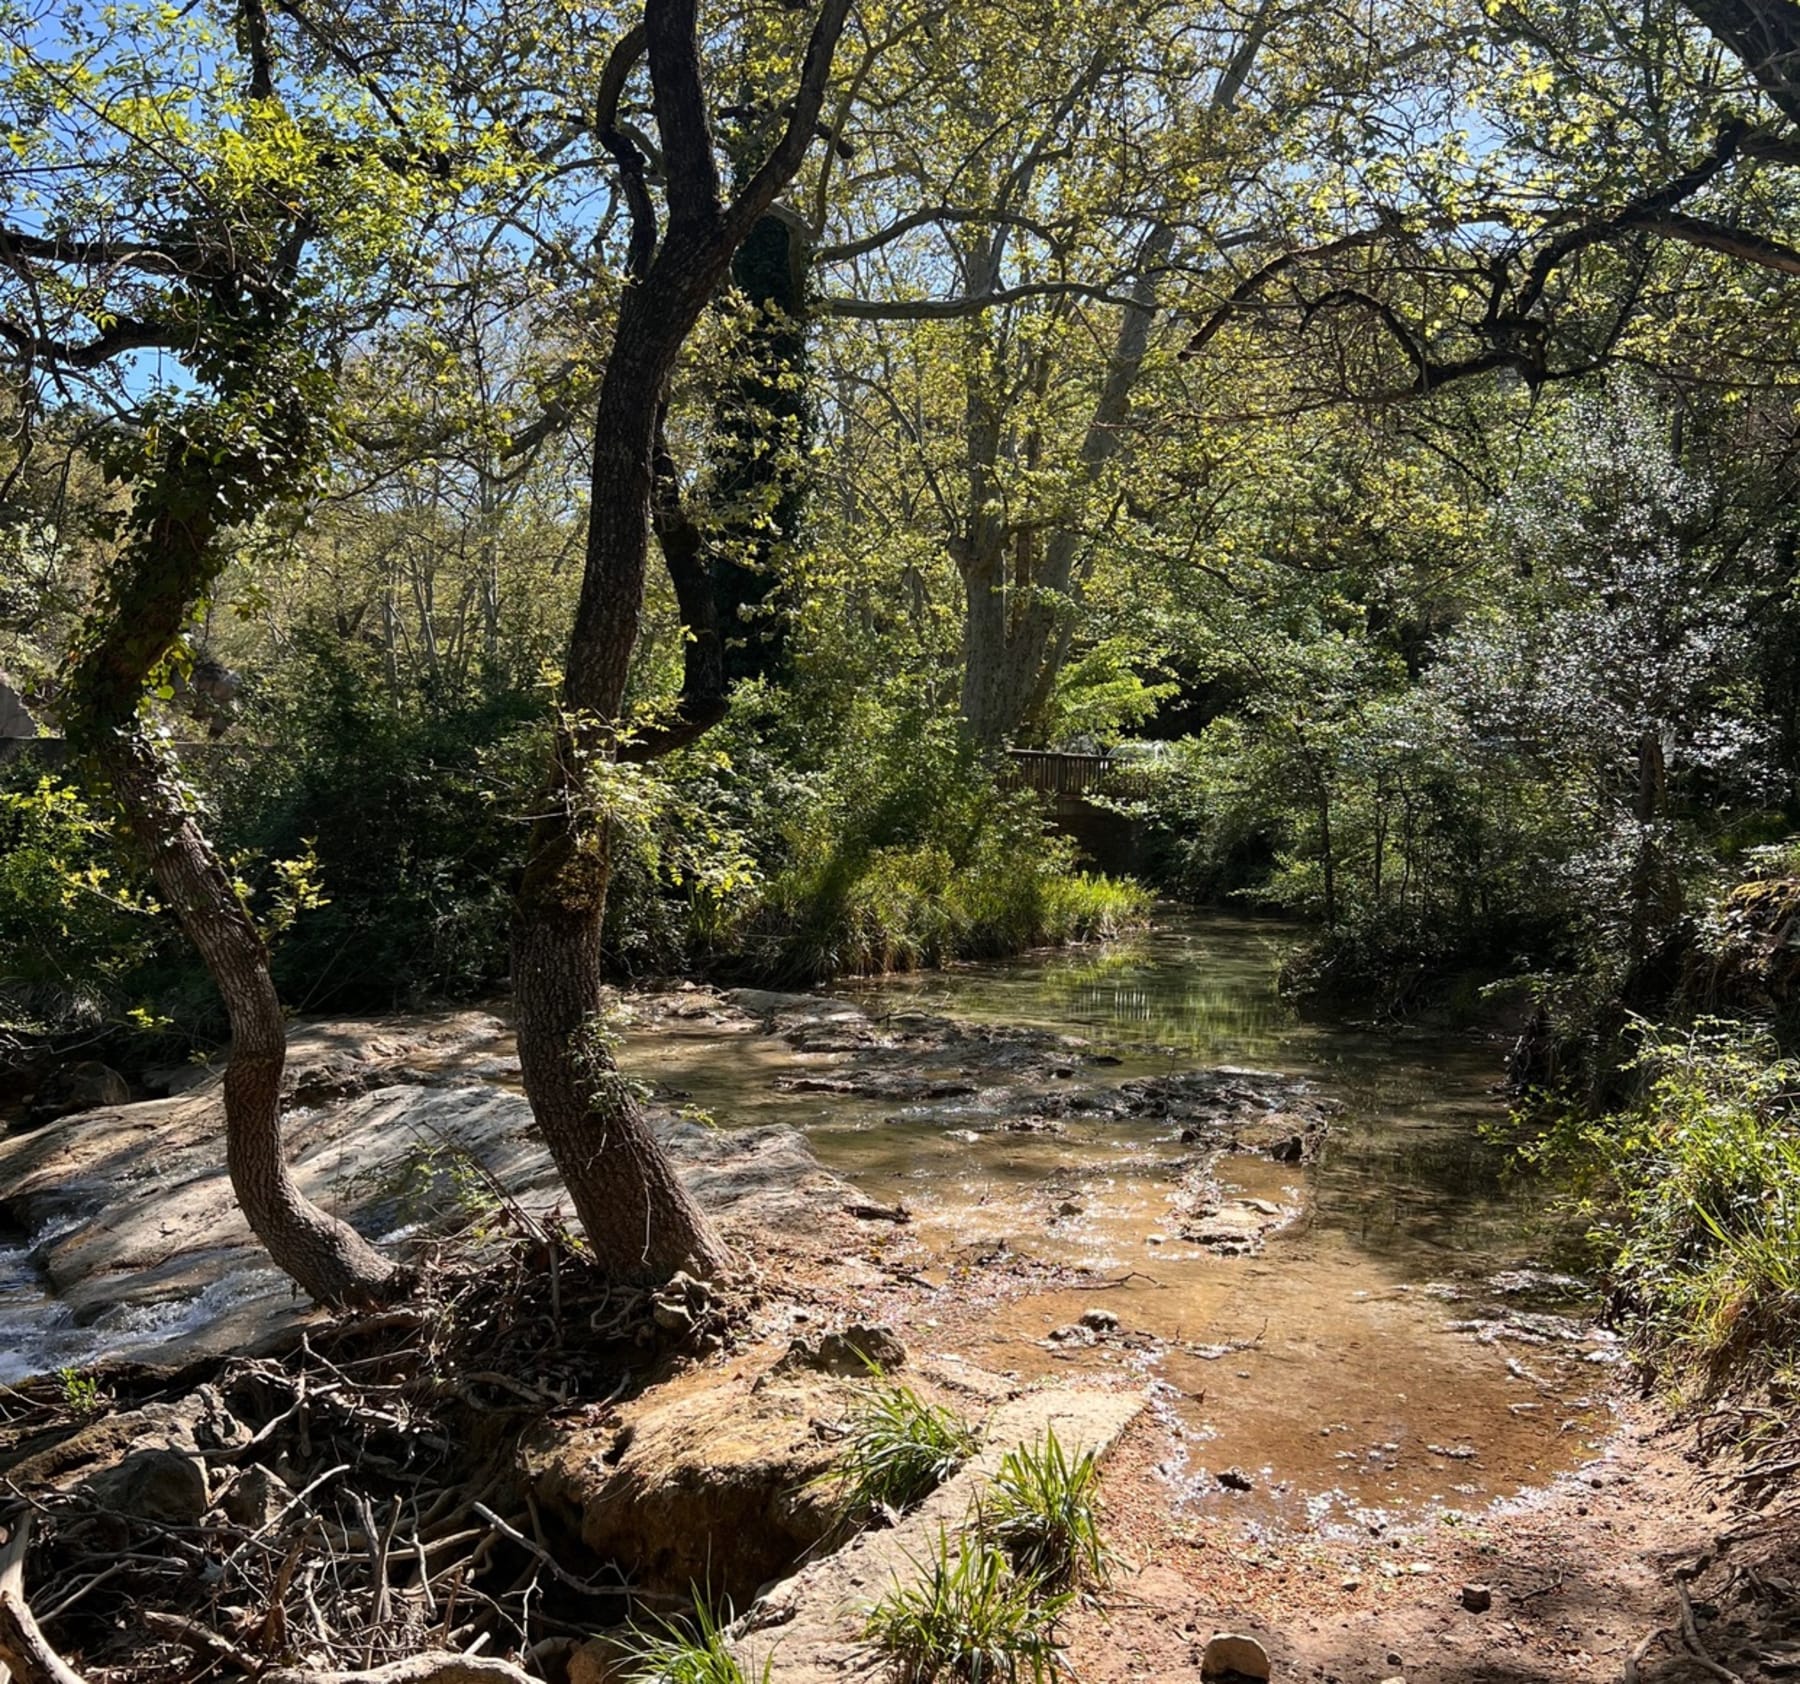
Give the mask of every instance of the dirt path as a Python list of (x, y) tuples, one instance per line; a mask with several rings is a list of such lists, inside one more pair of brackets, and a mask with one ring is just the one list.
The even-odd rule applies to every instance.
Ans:
[[(1256, 1532), (1220, 1508), (1198, 1515), (1175, 1508), (1156, 1466), (1166, 1449), (1155, 1421), (1144, 1420), (1115, 1454), (1105, 1480), (1109, 1533), (1121, 1560), (1115, 1595), (1105, 1609), (1082, 1614), (1068, 1631), (1076, 1672), (1088, 1682), (1194, 1675), (1205, 1640), (1217, 1629), (1245, 1630), (1265, 1641), (1279, 1677), (1349, 1684), (1402, 1677), (1420, 1684), (1501, 1684), (1508, 1680), (1620, 1681), (1634, 1650), (1651, 1632), (1678, 1624), (1677, 1568), (1709, 1561), (1693, 1588), (1699, 1631), (1711, 1655), (1749, 1681), (1795, 1675), (1762, 1668), (1757, 1656), (1800, 1636), (1795, 1540), (1725, 1508), (1715, 1479), (1697, 1460), (1692, 1431), (1671, 1426), (1645, 1405), (1626, 1405), (1606, 1456), (1534, 1495), (1451, 1525), (1436, 1519), (1365, 1538)], [(1719, 1678), (1670, 1639), (1654, 1643), (1639, 1663), (1643, 1684)], [(1485, 1587), (1491, 1604), (1479, 1612), (1464, 1606), (1464, 1588)]]

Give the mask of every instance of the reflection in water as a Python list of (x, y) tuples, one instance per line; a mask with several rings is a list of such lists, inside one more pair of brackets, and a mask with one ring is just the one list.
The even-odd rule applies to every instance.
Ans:
[[(1302, 1073), (1344, 1108), (1320, 1162), (1302, 1167), (1236, 1156), (1218, 1167), (1226, 1193), (1290, 1204), (1301, 1214), (1256, 1257), (1222, 1257), (1181, 1240), (1174, 1202), (1193, 1156), (1167, 1122), (1070, 1116), (1058, 1134), (1016, 1134), (1001, 1128), (1012, 1097), (1005, 1085), (932, 1106), (776, 1089), (775, 1077), (834, 1061), (797, 1054), (773, 1037), (686, 1045), (662, 1031), (630, 1048), (629, 1065), (681, 1088), (728, 1123), (784, 1121), (805, 1126), (820, 1157), (878, 1197), (904, 1200), (915, 1212), (914, 1234), (937, 1255), (954, 1298), (965, 1259), (994, 1247), (1111, 1276), (1140, 1272), (1103, 1299), (1121, 1319), (1120, 1337), (1055, 1340), (1095, 1302), (1093, 1288), (1038, 1290), (975, 1310), (969, 1341), (990, 1366), (1026, 1376), (1112, 1371), (1152, 1384), (1171, 1439), (1165, 1469), (1181, 1501), (1236, 1505), (1247, 1520), (1372, 1525), (1445, 1508), (1474, 1508), (1542, 1482), (1581, 1459), (1604, 1424), (1605, 1338), (1576, 1319), (1552, 1339), (1518, 1320), (1520, 1266), (1555, 1261), (1534, 1188), (1509, 1182), (1504, 1152), (1481, 1135), (1504, 1111), (1490, 1090), (1504, 1050), (1494, 1041), (1447, 1033), (1384, 1034), (1346, 1022), (1305, 1021), (1280, 1002), (1274, 980), (1291, 931), (1264, 921), (1182, 915), (1130, 942), (864, 984), (854, 994), (876, 1018), (920, 1012), (1079, 1036), (1117, 1064), (1082, 1063), (1073, 1086), (1221, 1064)], [(1253, 1491), (1226, 1491), (1216, 1475), (1247, 1470)]]

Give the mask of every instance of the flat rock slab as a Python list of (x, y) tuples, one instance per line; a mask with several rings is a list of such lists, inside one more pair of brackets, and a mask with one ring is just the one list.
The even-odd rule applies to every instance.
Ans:
[[(311, 1313), (254, 1239), (232, 1193), (224, 1161), (223, 1106), (214, 1081), (173, 1097), (109, 1106), (61, 1118), (31, 1133), (0, 1138), (0, 1236), (19, 1272), (0, 1308), (0, 1381), (110, 1357), (177, 1362), (248, 1347)], [(385, 1247), (465, 1223), (489, 1186), (537, 1214), (567, 1201), (522, 1093), (461, 1074), (466, 1062), (506, 1052), (506, 1026), (485, 1013), (461, 1013), (415, 1021), (375, 1020), (301, 1026), (290, 1041), (289, 1098), (282, 1121), (283, 1152), (305, 1195)], [(696, 1200), (731, 1227), (810, 1233), (860, 1196), (821, 1164), (791, 1128), (711, 1129), (651, 1108), (651, 1123)]]
[(768, 1684), (835, 1684), (881, 1671), (883, 1658), (862, 1639), (869, 1609), (893, 1584), (916, 1581), (943, 1533), (953, 1536), (965, 1527), (1009, 1451), (1040, 1443), (1051, 1429), (1072, 1460), (1090, 1451), (1100, 1459), (1114, 1446), (1148, 1401), (1140, 1393), (1045, 1389), (1002, 1403), (988, 1419), (981, 1453), (894, 1528), (861, 1534), (845, 1547), (770, 1588), (742, 1620), (735, 1647), (748, 1676), (762, 1680), (768, 1663)]

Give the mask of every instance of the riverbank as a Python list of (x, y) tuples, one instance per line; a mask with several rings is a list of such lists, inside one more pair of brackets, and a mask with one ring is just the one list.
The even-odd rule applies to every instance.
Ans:
[[(1104, 1483), (1109, 1535), (1122, 1563), (1111, 1598), (1066, 1628), (1082, 1677), (1106, 1681), (1191, 1671), (1196, 1644), (1224, 1626), (1260, 1632), (1285, 1678), (1601, 1678), (1666, 1614), (1672, 1574), (1731, 1526), (1726, 1489), (1683, 1460), (1692, 1442), (1618, 1394), (1618, 1344), (1477, 1131), (1499, 1108), (1480, 1078), (1492, 1048), (1474, 1040), (1377, 1038), (1283, 1018), (1258, 981), (1272, 970), (1264, 926), (1186, 927), (1139, 948), (963, 971), (833, 995), (679, 988), (633, 995), (623, 1053), (694, 1187), (756, 1270), (725, 1291), (586, 1308), (530, 1248), (557, 1195), (526, 1116), (507, 1024), (486, 1014), (301, 1027), (290, 1070), (289, 1144), (310, 1187), (379, 1238), (434, 1262), (427, 1320), (377, 1338), (295, 1305), (279, 1284), (245, 1297), (240, 1272), (257, 1262), (220, 1189), (210, 1078), (172, 1099), (70, 1118), (0, 1144), (5, 1207), (41, 1295), (34, 1311), (7, 1310), (71, 1376), (0, 1401), (11, 1445), (162, 1397), (167, 1383), (93, 1366), (106, 1351), (190, 1363), (180, 1395), (213, 1388), (251, 1436), (282, 1415), (284, 1504), (332, 1466), (333, 1431), (404, 1470), (423, 1440), (514, 1446), (487, 1471), (433, 1466), (445, 1492), (493, 1479), (486, 1506), (553, 1552), (561, 1571), (679, 1599), (697, 1564), (742, 1607), (780, 1562), (731, 1556), (729, 1539), (773, 1536), (793, 1560), (826, 1523), (795, 1496), (824, 1471), (862, 1368), (817, 1361), (848, 1328), (884, 1328), (904, 1349), (903, 1379), (977, 1420), (1038, 1393), (1111, 1396), (1135, 1418), (1110, 1456)], [(1754, 1588), (1793, 1578), (1738, 1551), (1696, 1588), (1710, 1645), (1780, 1645), (1779, 1607)], [(446, 1344), (415, 1374), (416, 1333), (457, 1305), (497, 1303), (482, 1270), (509, 1280), (505, 1326), (539, 1330), (500, 1366)], [(327, 1397), (378, 1358), (413, 1422), (401, 1437), (378, 1387), (338, 1426), (322, 1401), (305, 1440), (288, 1444), (296, 1395)], [(537, 1560), (485, 1524), (459, 1527), (479, 1585)], [(356, 1501), (411, 1526), (389, 1472), (330, 1498), (340, 1526), (357, 1532)], [(534, 1421), (592, 1474), (522, 1477), (518, 1447)], [(36, 1502), (79, 1505), (80, 1465), (26, 1480)], [(666, 1492), (620, 1534), (582, 1517), (629, 1514), (647, 1492)], [(1645, 1653), (1644, 1679), (1684, 1677), (1674, 1651)], [(608, 1371), (584, 1332), (625, 1334)], [(686, 1540), (687, 1555), (656, 1557), (651, 1538)], [(1487, 1587), (1486, 1611), (1461, 1606), (1468, 1586)]]

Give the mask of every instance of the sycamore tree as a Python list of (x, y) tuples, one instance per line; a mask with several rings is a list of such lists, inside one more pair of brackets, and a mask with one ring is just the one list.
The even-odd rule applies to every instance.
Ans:
[(277, 1263), (323, 1302), (366, 1300), (387, 1286), (394, 1269), (347, 1226), (306, 1200), (284, 1165), (279, 1129), (285, 1026), (263, 939), (238, 883), (212, 846), (154, 718), (153, 692), (167, 696), (190, 655), (186, 633), (243, 528), (298, 492), (324, 457), (331, 429), (334, 364), (346, 339), (405, 290), (413, 251), (460, 195), (479, 189), (480, 151), (454, 160), (431, 103), (415, 91), (365, 87), (295, 44), (257, 0), (235, 6), (0, 8), (0, 122), (11, 157), (0, 188), (0, 354), (27, 440), (45, 430), (98, 458), (125, 494), (110, 523), (110, 556), (63, 673), (55, 708), (69, 741), (115, 803), (162, 896), (203, 958), (231, 1017), (232, 1051), (224, 1079), (227, 1166), (245, 1214)]

